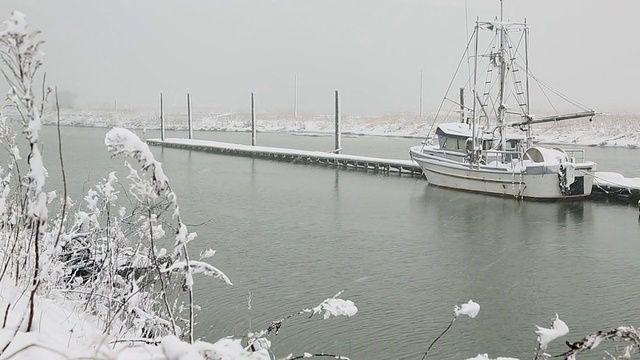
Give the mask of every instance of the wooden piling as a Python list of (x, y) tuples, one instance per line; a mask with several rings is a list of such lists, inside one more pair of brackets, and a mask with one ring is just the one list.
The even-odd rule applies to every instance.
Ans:
[(192, 117), (191, 98), (189, 93), (187, 93), (187, 100), (188, 120), (188, 137), (189, 139), (193, 139), (193, 134)]
[(164, 108), (163, 93), (160, 93), (160, 128), (161, 140), (165, 141), (165, 125)]
[(342, 151), (341, 142), (341, 119), (340, 96), (340, 90), (335, 90), (335, 146), (334, 153), (338, 154)]
[(256, 127), (255, 106), (254, 96), (254, 92), (251, 92), (251, 117), (252, 137), (251, 145), (256, 147), (256, 138), (257, 132)]
[(423, 120), (423, 98), (424, 100), (423, 91), (423, 70), (421, 70), (420, 75), (420, 88), (419, 97), (420, 95), (419, 104), (419, 119), (422, 120)]
[(297, 118), (298, 110), (298, 96), (297, 92), (298, 90), (297, 75), (298, 74), (294, 75), (294, 118)]

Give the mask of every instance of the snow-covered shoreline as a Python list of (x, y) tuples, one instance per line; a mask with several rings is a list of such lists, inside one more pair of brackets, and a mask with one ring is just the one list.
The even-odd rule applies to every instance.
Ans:
[[(534, 126), (534, 135), (539, 142), (550, 144), (571, 144), (584, 146), (640, 148), (640, 113), (597, 114), (592, 120), (586, 119), (544, 124)], [(343, 116), (341, 125), (343, 135), (397, 137), (423, 139), (429, 134), (433, 120), (433, 114), (428, 115), (423, 122), (413, 114), (389, 114), (378, 116)], [(152, 112), (90, 110), (65, 110), (61, 112), (60, 124), (67, 126), (112, 127), (159, 129), (159, 114)], [(259, 132), (275, 132), (314, 136), (325, 136), (333, 133), (334, 125), (333, 115), (301, 116), (295, 118), (290, 114), (257, 114), (257, 126)], [(243, 132), (251, 131), (250, 116), (246, 114), (226, 114), (196, 113), (193, 117), (193, 130)], [(187, 130), (187, 115), (182, 113), (166, 113), (166, 128), (170, 130)], [(45, 124), (56, 124), (57, 120), (54, 113), (48, 113), (43, 119)]]

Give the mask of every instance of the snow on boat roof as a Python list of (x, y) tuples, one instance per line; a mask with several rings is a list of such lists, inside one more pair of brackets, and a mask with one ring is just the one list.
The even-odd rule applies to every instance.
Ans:
[[(472, 130), (469, 124), (463, 123), (442, 123), (437, 126), (439, 130), (446, 135), (460, 137), (472, 137)], [(526, 138), (524, 136), (519, 134), (507, 133), (506, 137), (508, 141), (509, 140), (523, 140)], [(492, 140), (493, 136), (489, 133), (485, 132), (482, 136), (484, 140)]]
[(472, 130), (468, 124), (464, 123), (443, 123), (438, 125), (438, 129), (440, 129), (444, 134), (453, 136), (466, 137), (472, 137)]
[[(468, 138), (472, 137), (473, 132), (469, 125), (464, 123), (443, 123), (438, 125), (438, 129), (445, 135), (459, 137)], [(492, 135), (488, 133), (483, 133), (481, 137), (485, 140), (492, 140)]]
[(470, 137), (472, 134), (471, 129), (468, 124), (462, 123), (443, 123), (439, 125), (438, 124), (438, 128), (444, 133), (448, 135), (459, 136), (465, 136)]

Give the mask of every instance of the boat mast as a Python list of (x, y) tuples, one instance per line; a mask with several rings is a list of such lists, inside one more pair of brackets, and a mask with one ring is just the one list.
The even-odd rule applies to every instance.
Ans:
[(500, 65), (499, 72), (500, 80), (498, 113), (497, 111), (500, 139), (500, 150), (505, 150), (506, 146), (506, 141), (504, 121), (504, 117), (506, 109), (504, 105), (504, 91), (506, 74), (505, 47), (505, 29), (503, 21), (503, 0), (500, 0), (500, 22), (499, 26), (500, 36)]
[[(528, 46), (529, 30), (527, 24), (526, 17), (525, 19), (524, 24), (525, 37), (524, 42), (525, 40), (525, 76), (526, 98), (526, 115), (525, 113), (527, 119), (531, 119), (530, 108), (530, 103), (529, 80), (529, 69)], [(526, 133), (527, 143), (527, 147), (532, 147), (531, 129), (531, 125), (528, 123)]]
[(476, 90), (477, 80), (478, 55), (479, 27), (479, 17), (477, 17), (474, 31), (475, 39), (474, 61), (473, 84), (473, 95), (472, 120), (472, 144), (473, 150), (471, 156), (471, 163), (475, 163), (477, 159), (476, 158), (477, 134), (478, 120), (476, 116), (476, 104), (478, 103)]

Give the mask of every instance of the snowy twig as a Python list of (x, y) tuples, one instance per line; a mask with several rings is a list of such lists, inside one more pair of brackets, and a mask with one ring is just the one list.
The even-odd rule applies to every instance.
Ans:
[(422, 360), (424, 360), (427, 356), (429, 352), (435, 343), (451, 328), (457, 317), (455, 314), (453, 318), (447, 327), (445, 329), (429, 346), (425, 352), (422, 358)]
[(552, 322), (550, 328), (544, 328), (537, 326), (536, 334), (538, 334), (538, 346), (535, 351), (534, 360), (547, 357), (545, 352), (550, 342), (562, 336), (566, 335), (569, 331), (569, 329), (565, 322), (561, 320), (557, 313), (555, 318)]
[(313, 354), (309, 353), (305, 353), (302, 355), (294, 356), (290, 355), (283, 359), (284, 360), (295, 360), (307, 358), (318, 357), (330, 357), (339, 360), (350, 360), (350, 358), (344, 356), (322, 353), (315, 353)]
[(146, 338), (126, 338), (124, 339), (118, 339), (110, 341), (108, 344), (127, 343), (132, 343), (130, 344), (137, 343), (143, 343), (152, 345), (156, 345), (160, 344), (161, 340), (154, 340)]
[(68, 358), (68, 355), (61, 351), (44, 345), (40, 343), (33, 343), (26, 345), (12, 353), (12, 354), (2, 359), (7, 360), (8, 360), (12, 358), (22, 352), (31, 348), (35, 347), (50, 351), (64, 358)]
[(324, 311), (324, 319), (327, 319), (331, 316), (345, 316), (350, 317), (356, 314), (358, 310), (352, 301), (338, 298), (343, 292), (342, 290), (331, 298), (325, 299), (322, 303), (311, 309), (304, 309), (280, 319), (281, 320), (272, 321), (266, 329), (254, 334), (250, 332), (247, 349), (252, 347), (253, 344), (264, 336), (273, 332), (277, 335), (284, 321), (289, 319), (297, 315), (305, 313), (311, 313), (310, 318), (314, 315)]
[(429, 346), (423, 355), (422, 360), (426, 358), (429, 352), (436, 342), (450, 329), (457, 318), (461, 315), (467, 315), (471, 318), (475, 318), (478, 313), (480, 308), (479, 304), (474, 302), (473, 300), (469, 300), (469, 302), (465, 304), (458, 306), (459, 305), (454, 306), (454, 314), (453, 318), (450, 323), (445, 329)]
[[(55, 88), (56, 114), (57, 112), (57, 130), (58, 146), (59, 158), (61, 169), (63, 188), (63, 203), (61, 213), (61, 220), (65, 218), (67, 203), (67, 189), (66, 174), (65, 170), (63, 157), (62, 152), (62, 144), (60, 126), (60, 111), (58, 95), (57, 86)], [(63, 223), (61, 222), (54, 244), (54, 249), (58, 245), (62, 231)], [(44, 79), (43, 81), (43, 88), (44, 86)]]
[(623, 326), (607, 331), (599, 331), (593, 334), (586, 336), (582, 340), (571, 343), (567, 341), (566, 344), (571, 349), (561, 355), (556, 356), (568, 360), (572, 360), (576, 359), (576, 355), (585, 351), (594, 349), (602, 342), (607, 340), (632, 342), (631, 344), (625, 347), (625, 354), (621, 357), (626, 358), (630, 358), (632, 354), (638, 353), (640, 350), (640, 331), (634, 327), (628, 326)]
[[(151, 248), (149, 249), (154, 266), (157, 271), (159, 280), (161, 285), (161, 295), (166, 309), (172, 325), (172, 331), (174, 335), (177, 335), (175, 318), (169, 304), (167, 296), (167, 291), (162, 274), (161, 268), (155, 253), (155, 241), (153, 233), (153, 227), (149, 224), (149, 233), (150, 238)], [(151, 211), (149, 208), (148, 213), (148, 218), (151, 222)]]

